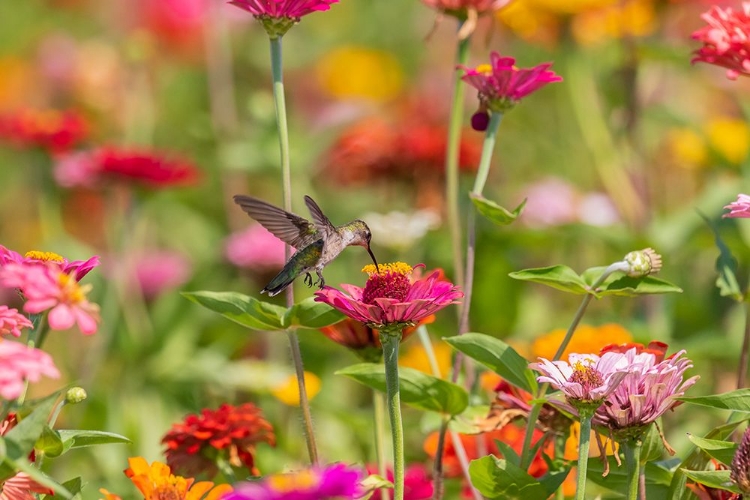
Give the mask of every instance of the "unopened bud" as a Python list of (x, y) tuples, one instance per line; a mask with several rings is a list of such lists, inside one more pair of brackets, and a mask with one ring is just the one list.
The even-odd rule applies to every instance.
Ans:
[(732, 460), (731, 466), (730, 477), (731, 481), (739, 488), (744, 495), (750, 494), (750, 428), (744, 434), (741, 442)]
[(66, 392), (65, 401), (69, 404), (75, 404), (79, 403), (83, 401), (87, 398), (87, 393), (83, 388), (79, 387), (73, 387)]
[(647, 248), (642, 250), (630, 252), (624, 257), (624, 261), (628, 266), (627, 275), (631, 277), (642, 277), (657, 273), (662, 268), (662, 260), (660, 255), (650, 248)]

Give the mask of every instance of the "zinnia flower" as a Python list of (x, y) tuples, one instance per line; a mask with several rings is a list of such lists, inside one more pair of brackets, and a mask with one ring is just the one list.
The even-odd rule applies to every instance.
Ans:
[(410, 283), (409, 276), (413, 269), (402, 261), (392, 264), (381, 264), (377, 269), (375, 265), (366, 265), (363, 271), (368, 273), (369, 277), (364, 288), (346, 284), (342, 285), (348, 294), (327, 286), (315, 293), (315, 301), (326, 303), (340, 311), (344, 314), (373, 328), (381, 329), (387, 325), (411, 326), (448, 305), (457, 303), (464, 294), (450, 282), (439, 280), (441, 272), (435, 271), (426, 278)]
[(87, 335), (95, 333), (99, 319), (99, 309), (97, 305), (88, 301), (86, 295), (91, 288), (90, 284), (81, 286), (74, 276), (65, 273), (61, 267), (55, 262), (34, 264), (26, 264), (10, 263), (0, 267), (0, 285), (20, 289), (26, 300), (23, 307), (24, 312), (36, 314), (49, 310), (48, 319), (50, 328), (56, 330), (65, 330), (77, 325), (81, 332)]
[(188, 414), (183, 422), (174, 424), (161, 441), (166, 445), (165, 455), (167, 463), (171, 469), (189, 476), (193, 476), (204, 472), (211, 476), (217, 473), (216, 461), (217, 455), (229, 462), (233, 467), (246, 467), (252, 475), (260, 475), (254, 461), (255, 444), (262, 442), (275, 446), (275, 438), (271, 424), (264, 419), (259, 408), (250, 403), (237, 406), (224, 404), (217, 410), (203, 409), (200, 414)]
[(725, 218), (750, 218), (750, 196), (745, 194), (738, 194), (737, 200), (731, 203), (723, 208), (731, 211), (722, 215)]
[(21, 334), (21, 328), (31, 328), (34, 326), (27, 317), (19, 313), (17, 309), (9, 307), (5, 305), (0, 305), (0, 335), (12, 335), (19, 338)]
[(359, 484), (364, 472), (339, 463), (324, 467), (316, 467), (290, 473), (267, 476), (263, 481), (255, 483), (246, 482), (237, 484), (234, 491), (224, 496), (221, 500), (352, 500), (361, 497), (361, 488)]
[(687, 389), (697, 382), (699, 375), (683, 381), (683, 373), (693, 365), (689, 359), (682, 357), (686, 351), (683, 350), (661, 361), (657, 361), (657, 356), (650, 352), (644, 351), (638, 354), (636, 349), (630, 349), (623, 356), (630, 371), (617, 387), (607, 398), (605, 404), (599, 407), (594, 417), (594, 424), (606, 426), (617, 434), (619, 432), (637, 431), (656, 420), (668, 410), (679, 404), (676, 399), (684, 394)]
[(42, 110), (25, 109), (20, 111), (0, 116), (0, 138), (14, 145), (25, 148), (38, 147), (57, 153), (71, 149), (87, 137), (89, 128), (88, 123), (80, 114), (74, 111)]
[[(434, 490), (434, 486), (428, 469), (423, 463), (412, 463), (405, 466), (404, 485), (404, 500), (427, 500), (433, 498)], [(369, 474), (378, 474), (378, 468), (375, 464), (366, 466)], [(386, 472), (386, 479), (393, 482), (393, 471), (389, 467)], [(392, 489), (387, 489), (389, 499), (393, 499), (394, 495)], [(372, 498), (380, 498), (380, 493), (375, 493)]]
[(480, 112), (488, 110), (502, 113), (510, 109), (522, 98), (541, 88), (549, 83), (562, 81), (562, 77), (549, 70), (551, 63), (544, 63), (531, 68), (519, 68), (515, 66), (515, 59), (511, 57), (502, 57), (498, 52), (492, 52), (490, 56), (490, 64), (483, 64), (473, 69), (462, 66), (459, 67), (466, 72), (462, 77), (465, 82), (477, 89), (480, 103)]
[(38, 494), (43, 494), (49, 496), (54, 495), (54, 490), (38, 483), (25, 473), (20, 472), (0, 484), (0, 500), (35, 500), (39, 498)]
[(16, 252), (0, 245), (0, 267), (11, 262), (23, 264), (53, 262), (60, 265), (64, 273), (73, 275), (78, 282), (94, 268), (100, 264), (100, 260), (98, 256), (94, 256), (84, 261), (79, 260), (70, 262), (65, 258), (53, 252), (39, 251), (35, 250), (29, 251), (23, 256)]
[[(379, 361), (382, 357), (382, 346), (380, 342), (378, 330), (370, 327), (359, 321), (349, 318), (347, 318), (335, 324), (319, 329), (323, 334), (331, 340), (351, 350), (364, 361), (369, 362), (374, 362)], [(402, 341), (406, 340), (416, 329), (419, 324), (426, 324), (434, 321), (434, 316), (429, 316), (424, 318), (414, 327), (405, 328), (402, 335)]]
[(190, 261), (181, 253), (168, 250), (155, 250), (126, 258), (122, 261), (131, 264), (133, 283), (146, 299), (153, 299), (168, 290), (179, 287), (190, 279), (192, 268)]
[(0, 344), (0, 389), (0, 397), (6, 400), (12, 400), (17, 398), (24, 392), (26, 381), (37, 382), (43, 375), (53, 378), (59, 378), (59, 373), (49, 354), (36, 348), (32, 348), (17, 342), (2, 340)]
[(529, 364), (530, 368), (539, 371), (542, 375), (536, 378), (539, 383), (549, 383), (555, 388), (562, 391), (570, 405), (576, 408), (580, 405), (587, 405), (598, 406), (614, 391), (628, 373), (628, 368), (624, 354), (615, 352), (609, 352), (600, 357), (594, 354), (571, 354), (567, 361), (550, 361), (544, 358), (539, 358), (540, 362)]
[(285, 244), (266, 229), (261, 224), (253, 224), (244, 230), (233, 234), (228, 237), (225, 244), (225, 254), (227, 258), (233, 265), (261, 272), (280, 269), (285, 264), (284, 250)]
[[(132, 457), (128, 459), (129, 468), (124, 471), (126, 475), (141, 492), (145, 500), (217, 500), (226, 496), (233, 488), (227, 484), (215, 486), (213, 482), (205, 481), (194, 483), (195, 479), (172, 475), (169, 467), (163, 463), (155, 461), (151, 465), (142, 457)], [(106, 492), (107, 495), (113, 495)]]
[(338, 0), (231, 0), (229, 3), (249, 12), (263, 25), (271, 38), (277, 38), (284, 35), (288, 30), (304, 16), (317, 11), (330, 10), (330, 5), (338, 2)]
[(742, 11), (736, 11), (729, 7), (723, 9), (715, 5), (711, 7), (709, 11), (700, 16), (708, 25), (694, 32), (691, 37), (703, 43), (703, 47), (697, 50), (692, 62), (698, 61), (716, 65), (727, 69), (727, 78), (734, 80), (740, 75), (750, 75), (750, 2), (742, 2)]

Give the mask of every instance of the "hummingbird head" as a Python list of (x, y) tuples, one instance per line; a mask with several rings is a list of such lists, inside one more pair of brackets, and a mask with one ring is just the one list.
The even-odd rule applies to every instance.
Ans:
[(379, 267), (375, 257), (370, 247), (370, 243), (372, 235), (370, 229), (364, 221), (357, 219), (348, 224), (351, 229), (353, 238), (349, 244), (352, 245), (362, 246), (366, 248), (373, 262), (379, 271)]

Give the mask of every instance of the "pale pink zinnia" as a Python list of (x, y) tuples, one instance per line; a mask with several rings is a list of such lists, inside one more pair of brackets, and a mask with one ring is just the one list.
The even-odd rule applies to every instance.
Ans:
[(326, 303), (348, 316), (373, 328), (382, 328), (388, 325), (414, 325), (420, 320), (451, 304), (455, 304), (464, 294), (450, 282), (439, 279), (441, 272), (437, 271), (424, 278), (412, 283), (409, 278), (412, 268), (404, 263), (398, 262), (393, 264), (380, 264), (379, 269), (374, 265), (365, 266), (364, 271), (370, 275), (364, 288), (346, 284), (341, 285), (348, 294), (330, 287), (325, 287), (315, 293), (315, 301)]
[(31, 322), (27, 317), (20, 313), (14, 308), (10, 308), (5, 305), (0, 305), (0, 335), (12, 335), (16, 337), (20, 337), (22, 328), (32, 328), (33, 326)]
[(511, 57), (504, 57), (493, 51), (490, 56), (490, 63), (481, 65), (475, 68), (458, 66), (466, 72), (461, 78), (467, 83), (477, 89), (481, 107), (497, 112), (505, 112), (513, 106), (522, 98), (541, 88), (549, 83), (562, 81), (562, 77), (549, 70), (551, 63), (544, 63), (531, 68), (519, 68), (515, 66), (515, 59)]
[(731, 203), (723, 208), (731, 211), (722, 215), (725, 218), (750, 218), (750, 196), (743, 194), (738, 194), (738, 197), (736, 201)]
[(616, 432), (620, 430), (642, 427), (652, 423), (667, 411), (680, 403), (675, 399), (685, 394), (686, 390), (698, 381), (698, 375), (683, 381), (683, 375), (687, 369), (692, 367), (691, 361), (683, 356), (686, 351), (682, 350), (658, 363), (655, 354), (645, 351), (638, 353), (635, 348), (627, 351), (624, 355), (630, 370), (619, 385), (608, 397), (605, 404), (599, 407), (594, 417), (594, 424), (605, 426)]
[(99, 319), (99, 309), (97, 305), (88, 301), (86, 296), (92, 285), (80, 285), (74, 276), (64, 272), (60, 265), (52, 262), (28, 264), (9, 263), (0, 268), (0, 285), (19, 289), (26, 300), (23, 307), (24, 312), (36, 314), (48, 311), (48, 324), (52, 330), (65, 330), (77, 325), (81, 332), (88, 335), (96, 332)]
[(573, 408), (581, 404), (600, 404), (616, 389), (628, 372), (628, 368), (624, 354), (611, 352), (600, 356), (593, 354), (570, 354), (568, 361), (550, 361), (544, 358), (539, 358), (539, 362), (530, 364), (530, 368), (539, 371), (542, 375), (536, 378), (539, 383), (549, 383), (555, 388), (562, 391), (568, 402)]
[(225, 244), (225, 254), (228, 260), (236, 266), (262, 272), (279, 269), (285, 264), (284, 243), (259, 224), (255, 224), (242, 231), (233, 234), (228, 237)]
[(741, 10), (736, 11), (729, 7), (723, 9), (715, 5), (707, 12), (700, 16), (708, 25), (694, 32), (691, 37), (703, 43), (703, 47), (695, 51), (695, 56), (691, 62), (704, 62), (726, 68), (728, 78), (734, 80), (740, 75), (750, 75), (750, 2), (743, 2)]
[(5, 340), (0, 342), (0, 397), (9, 400), (17, 398), (25, 391), (25, 381), (36, 382), (44, 375), (53, 378), (59, 378), (59, 373), (49, 354), (38, 349), (32, 348), (17, 342)]

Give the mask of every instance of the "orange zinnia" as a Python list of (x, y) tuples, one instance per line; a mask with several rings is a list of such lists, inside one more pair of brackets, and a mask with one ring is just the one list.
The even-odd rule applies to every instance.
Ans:
[(214, 482), (206, 481), (195, 483), (193, 478), (186, 478), (171, 474), (171, 470), (166, 464), (156, 461), (150, 465), (143, 457), (132, 457), (128, 459), (130, 467), (124, 472), (144, 496), (144, 500), (160, 500), (168, 498), (174, 500), (217, 500), (233, 489), (229, 484), (214, 486)]

